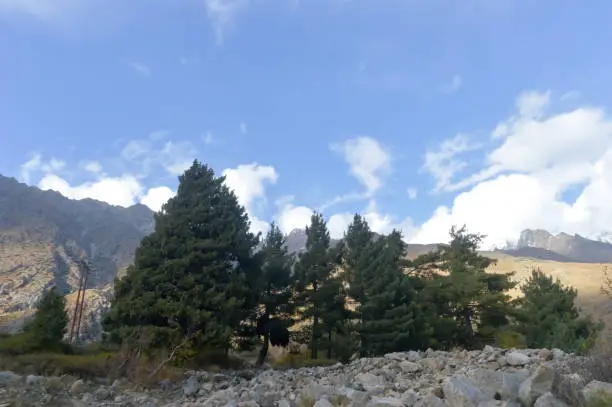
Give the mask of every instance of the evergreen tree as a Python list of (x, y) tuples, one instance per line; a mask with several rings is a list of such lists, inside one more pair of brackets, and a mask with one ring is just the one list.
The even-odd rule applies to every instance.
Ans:
[(420, 347), (423, 333), (418, 331), (415, 323), (414, 290), (408, 278), (404, 273), (404, 261), (406, 246), (399, 231), (393, 231), (390, 235), (379, 238), (370, 245), (371, 264), (375, 267), (370, 271), (365, 273), (365, 286), (364, 295), (359, 308), (362, 318), (360, 333), (363, 355), (380, 355), (390, 352), (416, 348)]
[(546, 275), (538, 269), (533, 269), (530, 277), (521, 287), (523, 297), (519, 299), (519, 309), (517, 325), (517, 331), (524, 335), (527, 345), (532, 348), (558, 348), (571, 352), (584, 352), (590, 347), (591, 341), (600, 328), (598, 324), (593, 323), (589, 318), (580, 318), (579, 311), (575, 305), (577, 291), (570, 287), (564, 287), (560, 281)]
[(288, 254), (284, 236), (277, 225), (273, 222), (264, 241), (262, 252), (263, 264), (260, 285), (261, 295), (260, 302), (265, 310), (258, 322), (258, 334), (263, 337), (263, 343), (259, 355), (257, 364), (262, 365), (267, 355), (270, 342), (275, 346), (288, 346), (289, 336), (288, 328), (291, 324), (292, 305), (290, 301), (292, 296), (292, 282), (291, 269), (293, 261), (292, 255)]
[(413, 264), (425, 279), (425, 285), (419, 296), (419, 303), (429, 304), (428, 315), (436, 315), (434, 320), (435, 346), (446, 348), (457, 346), (474, 348), (493, 341), (495, 332), (501, 327), (508, 324), (508, 314), (510, 310), (510, 298), (507, 292), (515, 285), (510, 280), (512, 273), (504, 274), (487, 273), (485, 269), (495, 261), (482, 255), (477, 251), (484, 235), (467, 233), (465, 227), (458, 229), (454, 227), (450, 230), (451, 242), (447, 245), (442, 245), (434, 252), (415, 260)]
[(30, 337), (35, 348), (43, 350), (52, 350), (57, 349), (62, 342), (67, 329), (68, 317), (67, 313), (65, 309), (66, 305), (65, 297), (59, 294), (54, 287), (45, 291), (37, 306), (37, 310), (32, 320), (25, 325), (24, 330)]
[(321, 332), (319, 321), (323, 296), (318, 292), (322, 285), (329, 277), (333, 268), (331, 262), (329, 249), (330, 243), (330, 238), (326, 223), (320, 213), (314, 213), (311, 218), (311, 224), (306, 227), (307, 240), (306, 245), (306, 251), (299, 255), (299, 260), (295, 268), (296, 278), (296, 290), (299, 295), (298, 299), (300, 303), (302, 319), (312, 319), (311, 348), (311, 357), (315, 360), (318, 356), (319, 344), (321, 340)]
[(177, 194), (167, 202), (156, 216), (155, 232), (143, 239), (136, 253), (134, 265), (128, 268), (127, 275), (115, 283), (115, 295), (104, 323), (109, 340), (120, 342), (145, 337), (152, 348), (175, 346), (189, 338), (189, 345), (197, 349), (205, 346), (228, 350), (230, 338), (258, 301), (258, 293), (254, 288), (259, 278), (260, 259), (253, 254), (259, 239), (249, 231), (249, 222), (245, 209), (238, 204), (236, 196), (224, 183), (224, 177), (215, 177), (214, 170), (195, 160), (193, 164), (180, 178)]

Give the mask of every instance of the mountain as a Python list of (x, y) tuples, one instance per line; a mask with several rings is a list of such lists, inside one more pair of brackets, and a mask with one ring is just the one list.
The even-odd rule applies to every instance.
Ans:
[(554, 235), (544, 230), (535, 230), (527, 229), (522, 232), (516, 245), (512, 249), (501, 250), (505, 253), (517, 256), (526, 256), (546, 260), (553, 259), (557, 261), (575, 262), (582, 263), (612, 263), (612, 244), (604, 241), (588, 239), (579, 235), (571, 235), (564, 233)]
[[(99, 302), (99, 298), (106, 298), (115, 277), (122, 274), (133, 259), (135, 250), (144, 236), (152, 232), (154, 227), (154, 213), (144, 205), (137, 205), (127, 208), (114, 206), (91, 199), (71, 200), (54, 191), (45, 191), (20, 183), (14, 179), (0, 176), (0, 323), (19, 321), (30, 313), (45, 288), (55, 285), (61, 292), (68, 294), (78, 289), (79, 279), (78, 258), (85, 258), (93, 265), (87, 286), (91, 291), (87, 296), (87, 301)], [(91, 312), (98, 312), (100, 307), (92, 307)]]

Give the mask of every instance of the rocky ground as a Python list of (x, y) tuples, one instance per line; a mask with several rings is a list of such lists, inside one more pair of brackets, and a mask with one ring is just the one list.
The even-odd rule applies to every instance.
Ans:
[(481, 351), (438, 352), (438, 351), (394, 353), (381, 358), (358, 359), (346, 365), (286, 370), (267, 369), (217, 373), (186, 371), (184, 380), (178, 383), (160, 382), (154, 389), (134, 390), (134, 386), (123, 382), (85, 381), (71, 377), (20, 376), (10, 372), (0, 372), (0, 407), (31, 406), (213, 407), (221, 406), (252, 407), (260, 406), (297, 407), (367, 406), (372, 407), (416, 406), (423, 407), (532, 407), (555, 407), (572, 406), (603, 407), (612, 405), (612, 384), (593, 379), (597, 377), (586, 367), (587, 359), (565, 354), (559, 350), (516, 350), (508, 351), (487, 347)]

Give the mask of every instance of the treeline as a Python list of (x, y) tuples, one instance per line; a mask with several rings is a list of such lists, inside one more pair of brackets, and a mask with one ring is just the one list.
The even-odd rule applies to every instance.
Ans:
[(587, 350), (600, 326), (579, 316), (574, 302), (577, 293), (535, 270), (522, 289), (524, 296), (513, 301), (507, 292), (515, 286), (509, 274), (486, 273), (486, 269), (493, 261), (477, 252), (482, 236), (469, 233), (463, 228), (450, 230), (450, 243), (413, 260), (406, 260), (406, 246), (398, 230), (384, 237), (373, 233), (362, 216), (356, 215), (340, 243), (332, 247), (326, 223), (321, 214), (315, 213), (306, 229), (306, 250), (297, 257), (287, 252), (284, 236), (274, 223), (264, 239), (251, 233), (247, 215), (234, 194), (208, 166), (196, 161), (179, 179), (178, 191), (156, 216), (155, 232), (144, 238), (125, 277), (116, 281), (114, 301), (104, 320), (105, 342), (135, 346), (142, 350), (173, 349), (184, 355), (195, 355), (203, 349), (226, 352), (233, 346), (245, 348), (261, 344), (259, 363), (264, 361), (270, 344), (286, 346), (292, 335), (308, 345), (311, 358), (347, 360), (354, 354), (370, 356), (411, 349), (477, 348), (490, 343), (504, 346), (555, 347), (573, 351)]

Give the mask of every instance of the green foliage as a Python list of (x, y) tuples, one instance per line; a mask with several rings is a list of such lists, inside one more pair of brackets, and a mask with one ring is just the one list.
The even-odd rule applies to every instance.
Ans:
[[(330, 243), (330, 238), (326, 223), (321, 213), (314, 213), (311, 218), (311, 224), (306, 227), (307, 240), (306, 245), (306, 251), (300, 254), (298, 262), (295, 267), (296, 282), (295, 287), (302, 320), (312, 319), (312, 333), (310, 341), (312, 359), (317, 359), (319, 347), (322, 340), (323, 332), (320, 325), (321, 312), (328, 311), (335, 306), (336, 299), (335, 284), (330, 278), (334, 267), (331, 254), (329, 249)], [(325, 327), (327, 332), (330, 324)]]
[[(457, 229), (453, 227), (450, 232), (451, 242), (447, 245), (441, 245), (437, 251), (416, 260), (412, 264), (425, 275), (426, 281), (419, 300), (420, 304), (428, 304), (427, 312), (434, 326), (434, 342), (438, 347), (449, 348), (458, 346), (470, 349), (479, 347), (495, 341), (495, 332), (509, 323), (508, 315), (511, 311), (511, 303), (508, 291), (515, 286), (510, 280), (511, 274), (499, 274), (487, 273), (486, 268), (494, 261), (476, 252), (484, 236), (468, 233), (464, 227)], [(432, 265), (442, 272), (432, 272)]]
[(579, 311), (575, 305), (576, 290), (570, 287), (564, 287), (560, 281), (547, 276), (538, 269), (533, 269), (530, 277), (521, 288), (523, 296), (519, 301), (519, 307), (517, 317), (517, 330), (524, 335), (528, 346), (534, 348), (558, 348), (570, 352), (586, 353), (591, 347), (595, 337), (601, 327), (588, 318), (580, 317)]
[(261, 365), (265, 360), (270, 342), (275, 346), (287, 346), (289, 341), (289, 333), (288, 329), (292, 322), (291, 316), (294, 311), (294, 305), (291, 301), (293, 292), (291, 272), (293, 261), (292, 256), (288, 254), (284, 236), (276, 224), (272, 223), (264, 241), (261, 254), (263, 259), (262, 273), (259, 283), (260, 298), (259, 303), (264, 307), (264, 314), (258, 319), (257, 328), (257, 334), (264, 337), (257, 364)]
[(37, 310), (33, 318), (24, 327), (24, 335), (20, 337), (23, 338), (26, 344), (31, 345), (37, 350), (57, 350), (62, 348), (63, 338), (67, 330), (68, 316), (65, 309), (66, 305), (65, 299), (62, 295), (58, 294), (54, 287), (44, 293), (37, 306)]
[(505, 329), (500, 331), (496, 335), (496, 346), (505, 349), (523, 349), (527, 347), (525, 337), (521, 334), (515, 331)]
[(196, 349), (204, 345), (224, 350), (229, 349), (231, 337), (253, 309), (258, 300), (258, 293), (255, 287), (259, 278), (260, 258), (253, 253), (259, 241), (249, 230), (249, 221), (244, 208), (239, 205), (236, 197), (224, 183), (224, 177), (216, 177), (213, 170), (195, 160), (193, 164), (180, 178), (177, 194), (167, 202), (156, 216), (155, 232), (144, 238), (136, 252), (134, 265), (129, 268), (125, 277), (115, 282), (115, 296), (104, 322), (107, 340), (118, 343), (135, 340), (143, 336), (148, 338), (147, 349), (172, 348), (188, 338)]

